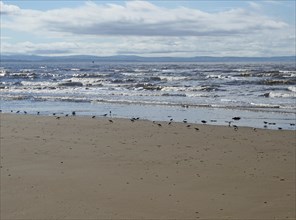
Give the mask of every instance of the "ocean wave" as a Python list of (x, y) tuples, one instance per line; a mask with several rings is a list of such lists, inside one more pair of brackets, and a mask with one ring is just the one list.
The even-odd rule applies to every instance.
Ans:
[(268, 80), (264, 80), (259, 83), (259, 84), (270, 85), (294, 85), (296, 83), (296, 79), (290, 79), (292, 80), (286, 79), (288, 80), (272, 79), (266, 79)]
[(271, 104), (261, 103), (251, 103), (250, 102), (251, 106), (259, 108), (280, 108), (280, 105)]
[(175, 104), (185, 104), (191, 106), (209, 105), (213, 106), (247, 108), (258, 108), (249, 103), (251, 99), (259, 102), (279, 105), (281, 109), (295, 104), (296, 81), (295, 68), (292, 64), (283, 64), (279, 65), (267, 64), (156, 64), (107, 64), (93, 65), (71, 62), (73, 63), (46, 63), (46, 67), (40, 69), (40, 63), (33, 63), (1, 64), (0, 70), (1, 84), (1, 98), (11, 95), (24, 97), (24, 99), (41, 98), (45, 100), (62, 100), (71, 102), (77, 100), (89, 101), (98, 99), (113, 100), (129, 100), (133, 102), (141, 101)]
[[(96, 99), (98, 100), (94, 100), (90, 102), (94, 104), (97, 103), (107, 103), (124, 104), (131, 104), (148, 105), (163, 105), (174, 106), (174, 104), (167, 102), (151, 101), (147, 101), (131, 100), (118, 100), (102, 99)], [(180, 105), (181, 107), (181, 104)]]
[(219, 85), (203, 85), (201, 86), (196, 86), (186, 87), (170, 86), (162, 87), (161, 91), (168, 92), (194, 92), (207, 91), (205, 92), (215, 91), (219, 90)]
[(1, 99), (6, 100), (28, 100), (33, 98), (33, 96), (29, 95), (17, 95), (19, 94), (14, 95), (12, 94), (3, 96), (5, 95), (2, 94), (0, 95)]
[(136, 90), (155, 90), (153, 91), (157, 90), (161, 90), (162, 88), (161, 86), (155, 85), (148, 83), (143, 83), (145, 84), (141, 83), (137, 83), (139, 84), (135, 84), (134, 87)]
[[(218, 75), (212, 74), (213, 75), (208, 75), (207, 74), (206, 79), (217, 79), (222, 80), (233, 81), (243, 81), (245, 77), (242, 77), (242, 75), (221, 75), (223, 74)], [(234, 82), (236, 83), (238, 82)]]
[(75, 87), (79, 87), (83, 86), (83, 83), (79, 82), (62, 82), (57, 85), (59, 86), (66, 86)]
[(296, 86), (289, 86), (287, 89), (290, 91), (295, 92), (296, 92)]
[(188, 77), (180, 76), (159, 76), (160, 79), (166, 81), (184, 81), (189, 79)]
[(34, 81), (20, 81), (22, 82), (18, 82), (13, 85), (20, 86), (25, 86), (30, 88), (31, 86), (31, 88), (40, 87), (45, 88), (45, 89), (49, 87), (54, 87), (58, 86), (58, 83), (56, 82), (46, 82), (42, 81), (38, 82)]
[(296, 94), (294, 93), (289, 92), (289, 93), (282, 91), (284, 92), (279, 92), (277, 92), (273, 91), (269, 92), (269, 97), (274, 98), (296, 98)]
[(8, 73), (6, 72), (5, 76), (7, 76), (15, 78), (24, 78), (35, 79), (39, 77), (38, 74), (37, 74), (33, 72), (14, 72)]
[[(79, 78), (71, 77), (73, 78), (68, 78), (61, 81), (59, 84), (66, 84), (63, 86), (74, 86), (72, 87), (79, 86), (89, 86), (87, 87), (94, 86), (102, 86), (102, 82), (106, 81), (107, 80), (103, 80), (96, 78)], [(76, 84), (78, 85), (75, 85)]]
[(182, 97), (186, 97), (186, 94), (176, 93), (163, 93), (162, 96), (169, 96)]
[(96, 73), (76, 73), (72, 75), (75, 78), (105, 78), (110, 76), (110, 74)]
[(7, 70), (3, 69), (0, 69), (0, 77), (3, 77), (8, 75), (8, 74)]
[(283, 77), (288, 77), (286, 78), (292, 77), (296, 77), (296, 71), (292, 70), (282, 70), (278, 71), (282, 74), (283, 74)]

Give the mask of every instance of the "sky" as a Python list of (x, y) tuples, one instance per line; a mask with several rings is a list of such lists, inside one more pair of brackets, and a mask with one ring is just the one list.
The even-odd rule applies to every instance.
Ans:
[(94, 55), (98, 56), (133, 55), (148, 57), (161, 57), (228, 56), (250, 57), (271, 56), (294, 56), (296, 52), (295, 7), (295, 0), (258, 0), (254, 1), (192, 0), (183, 1), (171, 0), (164, 1), (158, 0), (151, 1), (133, 0), (127, 1), (63, 0), (0, 0), (1, 30), (0, 38), (1, 42), (0, 46), (1, 54), (20, 54), (49, 56), (72, 55)]

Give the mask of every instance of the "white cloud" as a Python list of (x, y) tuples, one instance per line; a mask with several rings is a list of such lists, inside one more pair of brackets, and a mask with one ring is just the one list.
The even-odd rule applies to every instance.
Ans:
[(6, 15), (10, 15), (19, 13), (21, 9), (17, 6), (13, 5), (5, 4), (1, 1), (0, 2), (0, 16), (1, 14)]
[[(92, 2), (87, 2), (84, 6), (77, 8), (66, 8), (44, 11), (46, 12), (38, 11), (19, 9), (19, 13), (10, 17), (10, 22), (4, 23), (5, 27), (16, 30), (27, 31), (40, 31), (55, 32), (86, 35), (115, 35), (138, 36), (211, 36), (213, 35), (220, 36), (254, 32), (269, 29), (278, 29), (288, 26), (284, 22), (273, 20), (262, 15), (249, 12), (243, 9), (234, 9), (218, 13), (208, 13), (193, 9), (181, 7), (173, 9), (162, 8), (144, 1), (129, 1), (123, 6), (113, 4), (103, 5), (98, 5)], [(7, 5), (4, 4), (4, 8), (12, 8), (17, 6)], [(257, 3), (249, 3), (253, 5)]]
[(264, 3), (276, 5), (280, 5), (285, 1), (280, 2), (282, 1), (276, 0), (266, 0), (262, 2), (264, 2)]
[(83, 54), (105, 56), (123, 54), (147, 56), (182, 56), (186, 57), (193, 56), (266, 56), (289, 55), (295, 54), (295, 46), (294, 37), (283, 35), (276, 39), (271, 35), (268, 38), (265, 33), (257, 36), (257, 40), (255, 42), (252, 36), (247, 36), (243, 38), (239, 37), (233, 38), (225, 37), (221, 38), (204, 36), (200, 37), (190, 36), (192, 37), (173, 37), (169, 38), (163, 37), (140, 37), (135, 36), (111, 37), (107, 40), (99, 37), (98, 42), (92, 41), (88, 41), (83, 38), (77, 38), (70, 42), (63, 41), (50, 43), (44, 43), (22, 42), (14, 44), (6, 43), (1, 43), (1, 51), (8, 53), (14, 53), (48, 55), (70, 55)]
[(24, 53), (45, 55), (76, 54), (105, 55), (128, 54), (134, 54), (148, 56), (196, 56), (200, 55), (225, 56), (248, 56), (291, 55), (295, 54), (295, 28), (282, 21), (265, 16), (256, 10), (260, 5), (254, 2), (249, 2), (250, 7), (247, 9), (239, 8), (210, 13), (190, 8), (180, 7), (171, 9), (157, 6), (145, 1), (128, 1), (124, 5), (112, 4), (97, 4), (93, 2), (87, 2), (78, 8), (66, 8), (44, 11), (21, 9), (16, 6), (1, 3), (1, 11), (5, 16), (1, 27), (13, 31), (25, 32), (47, 38), (47, 41), (57, 41), (59, 42), (39, 43), (24, 38), (24, 42), (12, 43), (5, 41), (1, 43), (1, 51), (8, 53)]
[(2, 36), (1, 34), (0, 38), (1, 42), (3, 40), (8, 40), (12, 38), (7, 36)]
[(261, 5), (255, 2), (248, 2), (248, 3), (250, 6), (252, 8), (256, 10), (257, 10), (261, 9)]

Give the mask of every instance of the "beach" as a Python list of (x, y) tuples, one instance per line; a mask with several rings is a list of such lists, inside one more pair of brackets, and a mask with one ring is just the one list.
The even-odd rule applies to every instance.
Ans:
[(240, 127), (235, 131), (233, 127), (182, 123), (154, 122), (140, 119), (133, 122), (127, 119), (81, 116), (60, 117), (6, 114), (1, 113), (1, 219), (295, 219), (295, 131), (253, 129), (249, 127)]

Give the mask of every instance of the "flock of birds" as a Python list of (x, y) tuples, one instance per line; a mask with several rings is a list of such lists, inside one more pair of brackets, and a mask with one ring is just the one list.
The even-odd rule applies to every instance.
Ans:
[[(235, 116), (237, 117), (233, 117), (231, 121), (225, 121), (228, 125), (230, 127), (234, 127), (232, 128), (236, 131), (238, 130), (238, 126), (232, 123), (241, 120), (241, 117)], [(54, 115), (56, 119), (61, 119), (62, 116), (60, 115), (64, 115), (64, 117), (75, 116), (76, 116), (76, 112), (74, 111), (73, 111), (69, 114), (62, 114), (52, 113), (53, 117)], [(110, 118), (107, 120), (111, 123), (115, 122), (111, 119), (112, 115), (112, 111), (109, 111), (109, 113), (106, 113), (102, 115), (99, 116), (101, 117), (105, 117), (109, 116)], [(274, 126), (277, 124), (273, 122), (271, 122), (263, 121), (263, 126), (264, 128), (268, 128), (268, 125), (272, 125)], [(10, 112), (12, 113), (21, 114), (28, 114), (28, 112), (26, 111), (18, 111), (20, 110), (15, 111), (11, 110)], [(129, 119), (132, 123), (141, 119), (138, 117), (133, 117)], [(184, 118), (183, 123), (187, 125), (185, 126), (189, 128), (193, 125), (188, 124), (188, 120)], [(173, 116), (168, 116), (170, 119), (168, 123), (168, 125), (171, 125), (174, 121), (175, 120), (171, 117)], [(160, 122), (153, 121), (153, 124), (155, 124), (159, 126), (160, 127), (162, 127), (163, 124), (159, 123)], [(203, 124), (207, 124), (209, 122), (205, 120), (201, 120), (202, 125)], [(211, 123), (217, 122), (217, 120), (210, 120)], [(92, 115), (91, 118), (94, 119), (96, 118), (96, 115)], [(290, 126), (295, 126), (295, 123), (290, 123)], [(197, 131), (199, 131), (199, 128), (195, 127), (193, 128)], [(282, 127), (278, 127), (278, 130), (282, 130)], [(257, 131), (256, 127), (252, 129), (255, 131)], [(40, 113), (38, 110), (37, 115), (40, 115)], [(3, 110), (0, 110), (0, 114), (2, 111)]]

